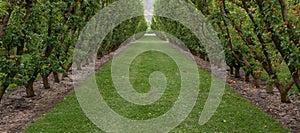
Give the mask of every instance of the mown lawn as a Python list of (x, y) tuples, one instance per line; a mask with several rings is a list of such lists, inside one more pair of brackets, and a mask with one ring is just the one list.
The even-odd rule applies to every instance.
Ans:
[[(148, 51), (141, 54), (131, 63), (130, 69), (130, 81), (135, 90), (142, 93), (150, 91), (149, 76), (153, 71), (159, 71), (164, 73), (167, 80), (166, 89), (162, 97), (157, 101), (150, 105), (137, 105), (129, 102), (123, 99), (114, 88), (111, 76), (111, 62), (106, 65), (96, 74), (98, 87), (103, 97), (109, 106), (117, 113), (128, 118), (139, 120), (145, 120), (158, 117), (168, 111), (173, 105), (177, 99), (180, 92), (180, 77), (179, 70), (174, 60), (165, 54), (157, 51)], [(198, 123), (199, 117), (203, 108), (209, 92), (210, 86), (211, 74), (199, 68), (200, 82), (198, 99), (192, 111), (189, 115), (180, 125), (175, 128), (172, 132), (252, 132), (290, 132), (273, 118), (265, 114), (251, 104), (245, 99), (235, 92), (227, 85), (220, 105), (212, 117), (205, 125), (201, 126)], [(36, 122), (29, 125), (26, 130), (27, 133), (36, 132), (104, 132), (99, 129), (86, 117), (77, 100), (75, 93), (73, 93), (65, 98), (65, 99), (46, 114), (39, 118)], [(146, 37), (136, 43), (133, 47), (140, 45), (168, 45), (154, 37)]]

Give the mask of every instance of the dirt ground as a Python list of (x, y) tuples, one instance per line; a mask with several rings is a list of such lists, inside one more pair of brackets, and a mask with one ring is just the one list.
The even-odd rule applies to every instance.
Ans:
[[(49, 80), (52, 88), (48, 90), (43, 89), (42, 80), (40, 79), (34, 83), (34, 87), (36, 96), (32, 98), (25, 98), (25, 87), (20, 87), (4, 95), (4, 96), (0, 104), (0, 133), (23, 132), (27, 125), (35, 121), (39, 117), (43, 115), (52, 108), (58, 103), (66, 96), (74, 91), (74, 87), (72, 81), (70, 77), (66, 77), (62, 79), (60, 83), (54, 83), (52, 74), (50, 75)], [(243, 79), (237, 79), (228, 74), (227, 78), (227, 82), (234, 90), (247, 99), (256, 106), (262, 111), (271, 116), (275, 118), (282, 124), (293, 132), (300, 132), (300, 101), (297, 96), (290, 97), (292, 102), (293, 103), (288, 104), (284, 104), (280, 102), (279, 92), (274, 88), (274, 94), (267, 94), (264, 89), (265, 85), (264, 80), (262, 83), (261, 88), (256, 89), (250, 84), (252, 83), (246, 84), (244, 83)], [(105, 64), (112, 59), (113, 55), (121, 51), (122, 51), (122, 47), (121, 50), (116, 51), (116, 53), (112, 53), (99, 60), (96, 61), (96, 70), (98, 70)], [(195, 57), (197, 64), (205, 70), (210, 71), (210, 64), (202, 59)], [(229, 83), (230, 80), (234, 80), (238, 83)], [(82, 76), (80, 72), (75, 74), (75, 76)]]
[[(250, 80), (250, 83), (245, 83), (243, 78), (234, 78), (234, 76), (228, 74), (227, 79), (227, 84), (229, 84), (234, 90), (245, 98), (251, 103), (256, 106), (263, 112), (274, 118), (287, 128), (291, 130), (291, 131), (295, 133), (299, 133), (300, 131), (300, 101), (297, 96), (292, 96), (290, 97), (291, 103), (281, 103), (280, 96), (280, 94), (276, 88), (274, 88), (274, 94), (268, 94), (265, 89), (266, 89), (266, 83), (264, 79), (261, 79), (261, 86), (260, 88), (256, 88), (252, 85), (253, 81), (254, 80)], [(202, 60), (203, 59), (196, 58), (196, 61), (199, 66), (208, 71), (210, 71), (210, 65), (209, 63)], [(241, 72), (241, 76), (243, 77), (245, 73)], [(229, 82), (233, 80), (237, 82), (235, 83)]]

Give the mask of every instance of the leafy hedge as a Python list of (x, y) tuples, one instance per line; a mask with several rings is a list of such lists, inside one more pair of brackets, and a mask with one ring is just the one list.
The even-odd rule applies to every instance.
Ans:
[[(292, 86), (294, 85), (300, 90), (300, 25), (300, 4), (299, 0), (276, 0), (265, 1), (261, 0), (247, 1), (217, 0), (208, 1), (204, 0), (185, 0), (190, 4), (203, 13), (216, 30), (224, 48), (226, 58), (226, 62), (229, 67), (232, 74), (235, 68), (235, 77), (240, 78), (240, 73), (239, 72), (241, 67), (245, 72), (245, 82), (249, 82), (250, 76), (254, 79), (253, 83), (255, 87), (260, 87), (260, 79), (263, 69), (269, 75), (267, 92), (272, 93), (273, 91), (273, 86), (277, 88), (281, 94), (281, 101), (284, 102), (291, 102), (290, 101), (287, 95)], [(207, 58), (205, 50), (203, 46), (188, 29), (178, 22), (161, 17), (155, 16), (152, 22), (152, 29), (169, 33), (182, 40), (193, 53), (193, 54), (198, 55), (202, 58)], [(288, 64), (288, 68), (290, 75), (289, 77), (281, 78), (278, 75), (278, 71), (282, 63)], [(155, 11), (159, 11), (163, 7), (162, 4), (166, 4), (168, 2), (161, 0), (156, 1)], [(169, 39), (165, 34), (157, 33), (161, 38)]]
[[(0, 1), (0, 86), (0, 99), (1, 99), (9, 85), (14, 84), (26, 86), (26, 92), (28, 97), (35, 96), (33, 89), (33, 83), (40, 75), (43, 79), (44, 88), (49, 90), (48, 76), (53, 72), (56, 82), (59, 82), (59, 78), (58, 73), (63, 73), (65, 77), (72, 64), (72, 59), (74, 47), (79, 35), (87, 23), (99, 10), (104, 8), (117, 0), (102, 1), (104, 0), (79, 0), (69, 1), (57, 0), (53, 1), (43, 0), (20, 0), (22, 1), (9, 0), (9, 1)], [(104, 54), (115, 50), (122, 42), (135, 33), (145, 31), (147, 27), (144, 17), (137, 17), (126, 21), (112, 30), (111, 35), (106, 37), (102, 45), (106, 47), (101, 49), (101, 51), (105, 51)], [(142, 9), (142, 3), (141, 6), (136, 8)]]

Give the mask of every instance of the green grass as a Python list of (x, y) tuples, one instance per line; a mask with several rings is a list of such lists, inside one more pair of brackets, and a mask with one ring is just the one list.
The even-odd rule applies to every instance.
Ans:
[[(167, 79), (166, 89), (162, 97), (157, 101), (150, 105), (136, 105), (129, 102), (120, 97), (114, 87), (111, 75), (111, 63), (106, 65), (96, 74), (97, 84), (101, 92), (102, 96), (110, 107), (119, 114), (128, 118), (139, 120), (143, 120), (155, 118), (167, 112), (173, 105), (178, 98), (180, 87), (180, 79), (179, 70), (174, 61), (165, 54), (155, 51), (149, 51), (141, 54), (131, 63), (130, 69), (130, 81), (133, 87), (139, 92), (146, 92), (150, 91), (149, 76), (153, 71), (160, 71), (164, 73)], [(273, 118), (263, 113), (253, 105), (231, 89), (229, 86), (226, 86), (224, 95), (220, 105), (215, 113), (209, 121), (203, 126), (198, 125), (199, 117), (209, 93), (211, 74), (199, 68), (200, 82), (198, 99), (192, 111), (187, 118), (171, 132), (255, 132), (290, 132)], [(81, 109), (76, 97), (75, 93), (73, 93), (65, 98), (65, 99), (46, 114), (39, 118), (36, 122), (29, 125), (26, 129), (27, 133), (36, 132), (104, 132), (92, 124)], [(161, 42), (154, 38), (146, 37), (135, 45), (140, 45), (153, 43), (153, 45), (167, 45), (163, 42)]]

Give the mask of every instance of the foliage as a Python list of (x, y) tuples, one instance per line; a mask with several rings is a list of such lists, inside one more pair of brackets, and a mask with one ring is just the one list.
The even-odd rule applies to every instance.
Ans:
[[(20, 1), (0, 1), (0, 49), (0, 100), (10, 84), (14, 84), (21, 85), (25, 85), (27, 96), (30, 97), (34, 96), (33, 84), (40, 74), (43, 79), (44, 88), (49, 89), (48, 76), (53, 72), (56, 82), (59, 82), (58, 73), (63, 73), (66, 77), (68, 71), (73, 63), (71, 62), (73, 54), (74, 47), (80, 33), (89, 20), (101, 9), (104, 8), (116, 0), (105, 1), (95, 0), (84, 0), (66, 1), (58, 0), (54, 1), (42, 0), (24, 0)], [(103, 50), (110, 52), (116, 50), (115, 48), (128, 38), (138, 32), (144, 31), (148, 28), (143, 16), (137, 18), (133, 18), (120, 25), (113, 30), (114, 36), (107, 36), (105, 39), (111, 41), (109, 48)], [(142, 8), (142, 3), (141, 6), (136, 8)]]
[[(235, 77), (240, 77), (239, 71), (241, 67), (245, 72), (245, 81), (248, 82), (250, 74), (253, 78), (255, 87), (259, 87), (260, 82), (259, 81), (263, 69), (267, 72), (269, 81), (268, 88), (276, 87), (281, 94), (281, 98), (282, 102), (290, 102), (287, 96), (288, 92), (294, 83), (300, 91), (300, 81), (299, 77), (300, 73), (300, 68), (299, 64), (300, 60), (300, 30), (300, 6), (299, 1), (287, 0), (278, 0), (264, 1), (260, 0), (248, 1), (218, 0), (207, 1), (195, 0), (190, 0), (189, 3), (193, 5), (204, 14), (217, 31), (226, 55), (226, 61), (231, 70), (232, 74), (235, 67)], [(196, 39), (194, 35), (178, 22), (157, 16), (152, 21), (152, 29), (166, 32), (171, 34), (183, 41), (194, 54), (206, 59), (205, 47)], [(281, 78), (278, 74), (279, 68), (283, 61), (288, 65), (288, 69), (290, 73), (290, 77)], [(164, 2), (158, 0), (155, 7), (155, 11), (163, 7), (159, 6)], [(157, 34), (163, 38), (166, 38), (166, 35)], [(269, 88), (268, 92), (273, 92)]]

